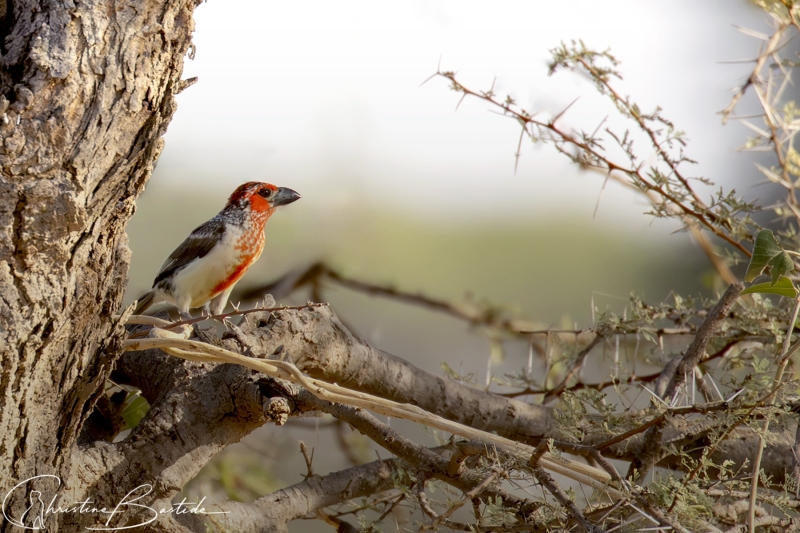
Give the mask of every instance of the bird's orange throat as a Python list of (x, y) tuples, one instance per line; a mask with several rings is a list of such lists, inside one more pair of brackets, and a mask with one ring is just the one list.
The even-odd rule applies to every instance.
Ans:
[(234, 285), (246, 272), (251, 265), (257, 261), (263, 250), (265, 240), (264, 229), (265, 223), (273, 211), (251, 211), (240, 235), (236, 240), (234, 248), (237, 259), (232, 265), (225, 278), (212, 289), (212, 298)]
[(267, 200), (258, 194), (255, 194), (250, 196), (249, 195), (250, 209), (253, 214), (263, 213), (267, 213), (267, 218), (272, 214), (273, 209)]

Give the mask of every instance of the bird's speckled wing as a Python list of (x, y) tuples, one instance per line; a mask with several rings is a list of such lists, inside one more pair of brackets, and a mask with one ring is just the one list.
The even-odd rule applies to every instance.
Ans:
[(154, 281), (153, 288), (162, 280), (169, 277), (193, 261), (207, 255), (215, 245), (219, 243), (225, 232), (225, 222), (214, 218), (195, 229), (168, 258), (162, 266)]

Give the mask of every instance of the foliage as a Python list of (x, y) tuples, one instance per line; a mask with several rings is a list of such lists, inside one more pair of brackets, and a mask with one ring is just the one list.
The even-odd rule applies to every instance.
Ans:
[[(765, 43), (747, 83), (740, 88), (723, 114), (726, 121), (749, 88), (762, 106), (763, 127), (740, 117), (741, 122), (758, 135), (745, 142), (745, 149), (773, 152), (776, 164), (769, 168), (757, 165), (763, 176), (786, 191), (785, 200), (769, 207), (782, 221), (778, 232), (760, 226), (753, 215), (762, 207), (701, 177), (687, 177), (686, 136), (657, 108), (647, 112), (617, 88), (622, 79), (619, 62), (609, 51), (597, 52), (580, 41), (563, 44), (552, 51), (551, 74), (564, 70), (584, 72), (631, 128), (617, 131), (603, 122), (591, 131), (567, 129), (560, 120), (568, 108), (548, 119), (519, 106), (512, 97), (497, 95), (493, 89), (478, 92), (461, 84), (454, 72), (439, 71), (455, 92), (485, 101), (521, 125), (520, 146), (524, 139), (549, 144), (580, 167), (638, 191), (651, 203), (651, 216), (677, 219), (700, 243), (725, 282), (737, 283), (730, 267), (743, 260), (749, 262), (744, 277), (750, 285), (740, 292), (743, 297), (713, 325), (711, 304), (675, 294), (671, 303), (648, 304), (634, 296), (622, 316), (599, 311), (589, 338), (584, 331), (530, 332), (544, 337), (548, 371), (561, 377), (546, 375), (538, 381), (527, 371), (505, 377), (504, 385), (521, 387), (518, 397), (538, 398), (543, 402), (559, 398), (558, 421), (569, 440), (602, 449), (637, 435), (647, 442), (645, 458), (632, 460), (627, 476), (645, 488), (646, 500), (661, 511), (654, 514), (640, 509), (608, 513), (592, 527), (617, 527), (650, 521), (679, 530), (715, 530), (733, 525), (797, 527), (796, 479), (790, 474), (779, 487), (759, 470), (765, 442), (779, 442), (781, 432), (797, 425), (791, 393), (798, 388), (793, 378), (784, 379), (784, 371), (800, 343), (792, 344), (799, 300), (794, 277), (799, 215), (795, 187), (800, 183), (794, 137), (800, 126), (796, 104), (786, 95), (797, 60), (782, 56), (782, 46), (797, 32), (800, 6), (790, 2), (757, 2), (774, 18), (775, 33), (762, 37)], [(757, 435), (760, 443), (751, 461), (737, 467), (711, 458), (744, 424)], [(614, 357), (609, 381), (587, 385), (578, 376), (597, 343), (606, 347), (613, 342)], [(666, 361), (690, 364), (692, 375), (671, 389), (679, 372)], [(661, 433), (678, 417), (683, 429), (665, 445)], [(647, 374), (636, 374), (637, 361), (660, 369)], [(710, 202), (704, 202), (699, 191), (715, 187)], [(651, 469), (655, 463), (676, 469), (672, 472)], [(650, 405), (641, 404), (641, 391), (646, 390)], [(761, 294), (787, 298), (778, 300), (763, 298)]]

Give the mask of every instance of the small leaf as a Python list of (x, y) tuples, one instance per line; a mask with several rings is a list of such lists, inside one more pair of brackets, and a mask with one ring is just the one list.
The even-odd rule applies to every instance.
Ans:
[(789, 256), (784, 250), (782, 252), (773, 257), (768, 263), (771, 268), (771, 280), (773, 285), (777, 283), (778, 279), (787, 273), (792, 271), (794, 268), (793, 262)]
[(775, 238), (771, 230), (760, 230), (756, 236), (753, 252), (745, 277), (745, 281), (750, 282), (763, 272), (767, 267), (771, 268), (772, 281), (773, 285), (777, 282), (778, 278), (793, 270), (794, 266), (792, 260), (779, 244)]
[(741, 295), (748, 294), (758, 293), (767, 294), (775, 294), (792, 298), (796, 298), (798, 293), (792, 282), (786, 276), (781, 276), (775, 283), (767, 282), (754, 285), (742, 291)]
[(129, 395), (125, 402), (125, 406), (122, 413), (122, 416), (125, 422), (126, 429), (136, 427), (143, 417), (148, 413), (150, 406), (146, 399), (145, 399), (137, 393), (129, 394)]

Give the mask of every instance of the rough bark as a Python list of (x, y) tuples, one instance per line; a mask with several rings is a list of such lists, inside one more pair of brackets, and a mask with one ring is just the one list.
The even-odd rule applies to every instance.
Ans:
[[(183, 58), (190, 43), (196, 0), (140, 1), (7, 0), (0, 8), (0, 246), (0, 430), (0, 492), (40, 472), (68, 477), (73, 449), (80, 429), (109, 374), (124, 329), (111, 317), (120, 309), (130, 258), (124, 227), (134, 210), (134, 202), (149, 178), (163, 144), (161, 138), (175, 110), (174, 95), (180, 90)], [(3, 521), (0, 532), (12, 527)]]
[(261, 326), (249, 329), (247, 339), (239, 345), (238, 351), (248, 350), (255, 355), (269, 354), (279, 344), (283, 345), (286, 356), (308, 375), (402, 403), (408, 403), (469, 426), (528, 443), (536, 443), (544, 436), (559, 438), (552, 414), (552, 409), (498, 396), (478, 388), (425, 372), (401, 358), (385, 352), (356, 337), (342, 325), (331, 309), (323, 307), (303, 310), (297, 313), (277, 313)]
[[(210, 365), (182, 362), (155, 350), (127, 355), (120, 360), (114, 376), (119, 382), (140, 386), (153, 407), (130, 437), (117, 444), (98, 442), (77, 448), (73, 456), (74, 467), (62, 498), (64, 502), (82, 501), (89, 497), (97, 504), (114, 506), (133, 488), (145, 484), (153, 486), (153, 492), (143, 502), (169, 507), (171, 500), (211, 458), (229, 444), (236, 442), (271, 419), (266, 415), (271, 389), (260, 386), (257, 378), (249, 370), (231, 365)], [(68, 516), (69, 525), (77, 530), (96, 524), (96, 515)]]

